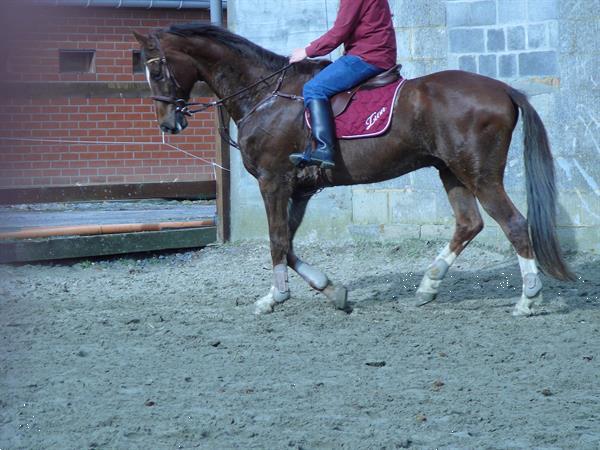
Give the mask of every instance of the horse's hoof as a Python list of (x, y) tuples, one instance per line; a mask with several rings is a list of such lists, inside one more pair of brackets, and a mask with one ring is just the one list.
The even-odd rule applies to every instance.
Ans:
[(336, 309), (346, 311), (350, 308), (347, 302), (347, 289), (343, 286), (335, 286), (330, 283), (324, 288), (322, 292), (326, 295), (330, 302), (334, 305)]
[(435, 300), (437, 296), (437, 293), (433, 292), (419, 291), (418, 290), (416, 294), (417, 298), (415, 302), (414, 301), (414, 306), (419, 307), (423, 306)]
[(531, 316), (536, 312), (531, 308), (534, 306), (538, 306), (542, 303), (543, 299), (542, 293), (540, 292), (535, 296), (530, 298), (523, 294), (515, 306), (513, 310), (512, 315), (516, 317), (527, 317)]
[(283, 292), (279, 291), (272, 286), (268, 294), (263, 297), (255, 302), (255, 309), (254, 313), (257, 315), (268, 314), (273, 312), (275, 304), (283, 303), (285, 301), (290, 298), (290, 290)]
[(531, 309), (529, 304), (519, 301), (515, 306), (511, 314), (515, 317), (528, 317), (532, 315), (533, 315), (533, 310)]
[(254, 314), (256, 315), (260, 315), (269, 314), (273, 312), (273, 307), (275, 302), (271, 299), (266, 298), (268, 297), (263, 297), (263, 298), (255, 302), (255, 307)]

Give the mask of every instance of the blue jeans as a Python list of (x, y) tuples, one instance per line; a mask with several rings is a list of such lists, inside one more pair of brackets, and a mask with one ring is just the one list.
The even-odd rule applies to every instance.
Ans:
[(304, 85), (303, 92), (304, 102), (305, 106), (311, 99), (329, 99), (336, 94), (351, 89), (363, 81), (385, 71), (384, 70), (366, 62), (360, 57), (353, 55), (344, 55), (318, 73), (317, 75)]

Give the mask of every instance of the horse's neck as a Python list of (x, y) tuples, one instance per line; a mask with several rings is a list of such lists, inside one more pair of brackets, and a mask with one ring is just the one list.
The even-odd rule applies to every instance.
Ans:
[[(221, 99), (236, 94), (262, 78), (268, 76), (267, 72), (252, 70), (243, 71), (236, 68), (238, 70), (231, 70), (227, 66), (218, 74), (213, 87)], [(224, 104), (233, 119), (237, 122), (258, 104), (267, 94), (267, 84), (262, 84), (230, 99)]]
[[(228, 63), (216, 64), (214, 65), (210, 74), (204, 77), (206, 82), (214, 93), (221, 99), (231, 96), (273, 73), (273, 71), (259, 65), (251, 65), (249, 62), (242, 59), (238, 59), (235, 64)], [(226, 101), (224, 105), (233, 119), (237, 122), (249, 112), (267, 95), (273, 90), (274, 79), (271, 79), (267, 82), (259, 85)]]

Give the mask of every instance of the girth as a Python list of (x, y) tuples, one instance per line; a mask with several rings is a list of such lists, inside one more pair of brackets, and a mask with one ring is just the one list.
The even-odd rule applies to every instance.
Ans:
[(345, 111), (352, 98), (358, 90), (369, 90), (388, 85), (399, 80), (401, 77), (400, 71), (402, 66), (398, 64), (388, 70), (377, 75), (369, 79), (350, 90), (342, 92), (331, 98), (331, 104), (334, 115), (336, 117)]

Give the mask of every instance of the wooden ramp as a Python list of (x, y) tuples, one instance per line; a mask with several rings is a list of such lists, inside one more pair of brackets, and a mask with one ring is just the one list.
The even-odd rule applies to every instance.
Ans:
[[(213, 201), (175, 201), (153, 200), (55, 203), (0, 206), (0, 233), (18, 232), (24, 230), (40, 232), (68, 227), (63, 235), (22, 239), (8, 238), (0, 239), (0, 263), (38, 261), (112, 255), (141, 252), (202, 247), (216, 241), (215, 217), (217, 212)], [(109, 231), (124, 223), (136, 228), (135, 224), (145, 224), (147, 229), (155, 229), (161, 231), (119, 232)], [(88, 230), (94, 226), (103, 229), (102, 234), (83, 232), (71, 235), (72, 227)]]

